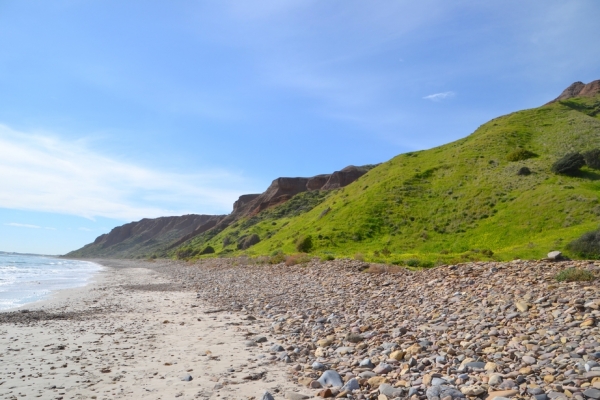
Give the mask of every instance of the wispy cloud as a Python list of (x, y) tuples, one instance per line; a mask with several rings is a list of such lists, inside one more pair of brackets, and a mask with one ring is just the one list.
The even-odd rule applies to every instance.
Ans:
[(53, 212), (87, 217), (92, 219), (97, 216), (126, 220), (196, 212), (210, 214), (227, 212), (241, 193), (240, 187), (247, 186), (241, 176), (220, 170), (189, 174), (167, 173), (116, 160), (93, 151), (82, 142), (68, 142), (46, 134), (30, 134), (16, 131), (0, 124), (0, 175), (2, 179), (2, 190), (0, 194), (0, 207), (15, 209)]
[(433, 94), (423, 97), (423, 99), (434, 101), (436, 102), (444, 100), (450, 98), (455, 97), (456, 93), (452, 91), (446, 91), (448, 92), (444, 92)]
[(41, 227), (36, 225), (28, 224), (16, 223), (12, 222), (10, 223), (6, 223), (3, 225), (8, 226), (24, 228), (36, 229), (40, 229)]

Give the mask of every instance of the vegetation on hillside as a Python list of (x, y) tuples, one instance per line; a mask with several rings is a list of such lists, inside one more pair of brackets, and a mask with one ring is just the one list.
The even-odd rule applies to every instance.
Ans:
[[(402, 265), (430, 266), (439, 263), (492, 259), (543, 258), (549, 250), (561, 250), (572, 256), (578, 256), (567, 248), (567, 244), (600, 224), (600, 175), (593, 165), (580, 165), (566, 175), (553, 173), (552, 166), (570, 153), (589, 154), (600, 147), (600, 96), (556, 102), (539, 108), (521, 111), (497, 118), (483, 125), (468, 137), (433, 149), (402, 154), (376, 167), (347, 187), (329, 192), (306, 192), (279, 206), (232, 225), (220, 232), (208, 232), (185, 244), (184, 248), (201, 249), (209, 245), (215, 249), (215, 256), (289, 254), (297, 253), (302, 238), (311, 237), (310, 254), (317, 256), (351, 257), (359, 252), (365, 260)], [(236, 246), (240, 239), (254, 234), (261, 238), (259, 242), (241, 251)]]

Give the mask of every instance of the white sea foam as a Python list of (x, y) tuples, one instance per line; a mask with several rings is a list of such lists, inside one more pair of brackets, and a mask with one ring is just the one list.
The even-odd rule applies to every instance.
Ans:
[(38, 256), (0, 253), (0, 310), (17, 307), (43, 299), (56, 290), (78, 287), (86, 285), (94, 274), (103, 268), (99, 264), (75, 260), (66, 260), (43, 256)]

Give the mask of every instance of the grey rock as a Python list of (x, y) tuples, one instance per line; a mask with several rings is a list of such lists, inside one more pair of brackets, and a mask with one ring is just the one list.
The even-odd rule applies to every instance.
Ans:
[(544, 393), (539, 393), (541, 394), (537, 394), (533, 395), (533, 399), (536, 400), (548, 400), (548, 396)]
[(393, 368), (388, 364), (384, 363), (380, 363), (380, 364), (376, 366), (373, 370), (374, 373), (379, 374), (386, 374), (392, 371)]
[(324, 364), (315, 361), (312, 365), (311, 364), (312, 369), (321, 371), (326, 369), (326, 366)]
[(348, 390), (349, 391), (357, 390), (361, 388), (360, 387), (358, 380), (355, 378), (351, 378), (353, 379), (348, 380), (344, 386), (342, 387), (342, 391)]
[(251, 340), (247, 341), (244, 342), (246, 343), (244, 343), (246, 347), (252, 347), (257, 346), (257, 343), (255, 341)]
[(306, 395), (296, 392), (289, 391), (285, 393), (285, 398), (291, 400), (304, 400), (309, 398), (311, 396)]
[(469, 362), (463, 365), (466, 367), (476, 369), (482, 369), (485, 367), (486, 363), (484, 362)]
[(534, 357), (528, 356), (523, 356), (521, 360), (527, 364), (532, 364), (536, 363), (536, 359)]
[(360, 360), (359, 366), (365, 368), (374, 368), (375, 366), (369, 358), (366, 358), (361, 361)]
[(258, 336), (253, 340), (257, 343), (263, 343), (268, 341), (268, 339), (266, 337), (262, 336)]
[(270, 349), (270, 351), (275, 352), (282, 352), (286, 350), (280, 345), (276, 344), (275, 344)]
[(267, 391), (266, 391), (261, 398), (261, 400), (274, 400), (274, 397)]
[(359, 377), (362, 378), (368, 379), (378, 375), (371, 371), (364, 371), (360, 373), (359, 372)]
[(433, 377), (435, 378), (432, 378), (431, 383), (432, 386), (437, 386), (447, 384), (447, 382), (445, 379), (437, 377)]
[(585, 390), (583, 393), (585, 397), (595, 399), (600, 399), (600, 390), (593, 388), (592, 388)]
[(342, 379), (338, 372), (334, 370), (326, 370), (317, 381), (324, 387), (328, 385), (336, 387), (342, 387), (344, 384)]
[(379, 386), (379, 392), (389, 398), (393, 398), (402, 396), (403, 393), (401, 389), (394, 388), (393, 386), (384, 383)]
[(598, 362), (592, 361), (591, 360), (586, 362), (585, 367), (586, 371), (588, 372), (593, 369), (591, 368), (598, 367), (600, 364), (596, 363)]
[(181, 377), (181, 381), (192, 381), (193, 379), (193, 377), (191, 375), (187, 374)]
[(408, 397), (412, 397), (412, 396), (417, 394), (418, 393), (418, 389), (414, 387), (410, 387), (412, 388), (409, 388)]
[(433, 386), (427, 389), (426, 394), (427, 398), (430, 400), (436, 397), (441, 399), (442, 398), (450, 396), (454, 399), (465, 398), (465, 395), (457, 389), (450, 387), (446, 385), (442, 385), (438, 386)]
[(494, 386), (499, 384), (502, 383), (502, 379), (501, 375), (497, 374), (493, 374), (489, 377), (488, 384)]
[(559, 251), (552, 251), (547, 254), (547, 258), (550, 260), (554, 261), (561, 260), (562, 258), (562, 253)]

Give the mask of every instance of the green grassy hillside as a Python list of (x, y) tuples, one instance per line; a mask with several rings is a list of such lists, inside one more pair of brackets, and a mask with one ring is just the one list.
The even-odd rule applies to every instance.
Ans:
[[(359, 252), (368, 260), (402, 264), (415, 259), (426, 265), (437, 262), (456, 262), (471, 259), (486, 259), (541, 258), (550, 250), (564, 250), (566, 244), (586, 231), (597, 228), (600, 222), (600, 172), (584, 167), (578, 176), (554, 175), (550, 170), (552, 164), (566, 153), (600, 148), (600, 95), (592, 98), (572, 99), (499, 117), (483, 125), (468, 137), (433, 149), (400, 155), (376, 167), (347, 187), (335, 191), (302, 193), (287, 203), (246, 220), (239, 221), (220, 232), (209, 232), (194, 239), (182, 247), (196, 249), (212, 245), (217, 255), (268, 255), (278, 251), (288, 254), (296, 252), (295, 244), (302, 235), (311, 235), (313, 244), (312, 254), (353, 257)], [(246, 250), (237, 250), (237, 241), (255, 233), (262, 241)], [(520, 148), (537, 155), (521, 161), (509, 161)], [(516, 175), (521, 167), (528, 167), (532, 172), (527, 176)]]

